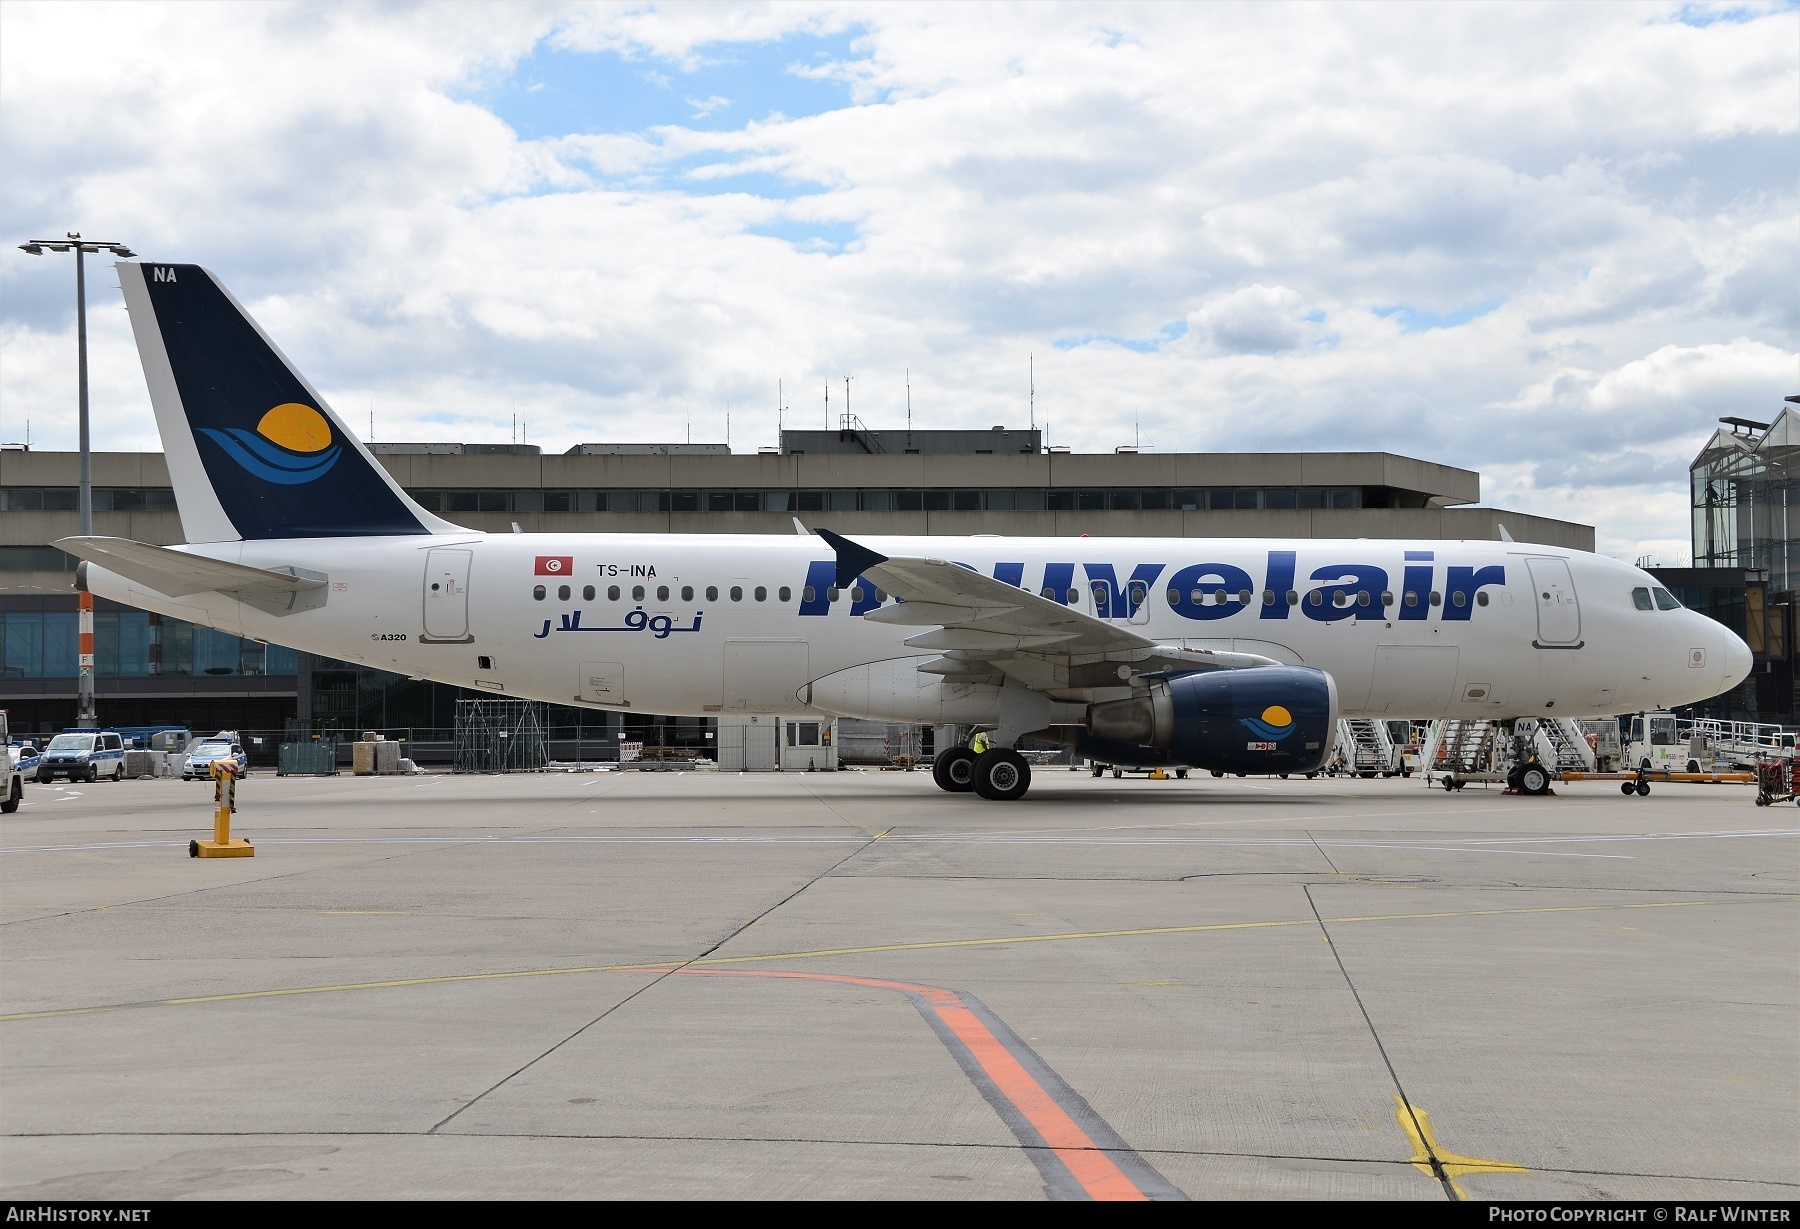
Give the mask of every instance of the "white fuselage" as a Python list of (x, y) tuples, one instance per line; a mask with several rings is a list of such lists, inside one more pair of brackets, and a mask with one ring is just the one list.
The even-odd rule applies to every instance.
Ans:
[[(833, 553), (817, 536), (490, 534), (471, 532), (430, 536), (244, 541), (180, 549), (261, 568), (301, 567), (329, 577), (323, 605), (278, 616), (212, 592), (174, 600), (92, 565), (87, 584), (102, 596), (204, 625), (398, 673), (517, 697), (645, 714), (820, 713), (901, 721), (982, 724), (998, 719), (1000, 687), (917, 670), (940, 654), (904, 643), (922, 631), (858, 618), (887, 596), (860, 587), (832, 595)], [(858, 538), (884, 555), (945, 558), (1040, 593), (1048, 590), (1086, 613), (1112, 619), (1159, 644), (1250, 653), (1329, 672), (1345, 716), (1437, 717), (1574, 716), (1677, 706), (1716, 695), (1748, 674), (1749, 650), (1721, 624), (1685, 609), (1638, 610), (1631, 591), (1658, 583), (1636, 567), (1579, 551), (1506, 542), (1340, 540), (981, 538)], [(1052, 689), (1055, 700), (1072, 706), (1131, 694), (1120, 686)]]

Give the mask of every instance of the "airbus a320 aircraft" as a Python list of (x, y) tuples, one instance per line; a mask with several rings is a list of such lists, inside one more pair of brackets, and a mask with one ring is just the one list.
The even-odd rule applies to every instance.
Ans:
[(896, 538), (581, 533), (492, 535), (462, 528), (423, 510), (394, 482), (212, 274), (197, 265), (118, 264), (188, 545), (166, 548), (110, 537), (66, 538), (56, 544), (84, 559), (79, 582), (98, 595), (176, 618), (349, 661), (506, 696), (663, 715), (814, 714), (991, 729), (989, 751), (946, 748), (933, 766), (940, 787), (1000, 801), (1024, 796), (1031, 774), (1015, 745), (1034, 734), (1114, 765), (1172, 764), (1237, 773), (1307, 773), (1327, 760), (1339, 716), (1494, 718), (1607, 714), (1700, 701), (1744, 680), (1753, 660), (1746, 644), (1719, 623), (1684, 609), (1646, 572), (1592, 553), (1507, 542), (1328, 540)]

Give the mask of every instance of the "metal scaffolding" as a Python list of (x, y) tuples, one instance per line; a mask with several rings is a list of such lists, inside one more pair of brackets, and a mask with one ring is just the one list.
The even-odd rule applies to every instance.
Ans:
[(500, 773), (544, 770), (549, 760), (543, 721), (544, 704), (535, 701), (479, 698), (456, 701), (454, 771), (458, 773)]

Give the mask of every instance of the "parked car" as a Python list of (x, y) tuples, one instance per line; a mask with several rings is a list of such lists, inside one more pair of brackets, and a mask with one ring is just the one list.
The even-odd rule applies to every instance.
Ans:
[(234, 734), (224, 732), (195, 741), (188, 747), (182, 774), (182, 780), (204, 779), (211, 776), (212, 764), (223, 759), (235, 760), (239, 777), (247, 775), (249, 771), (249, 760)]
[(40, 758), (36, 774), (38, 783), (50, 783), (60, 775), (72, 782), (78, 780), (93, 782), (104, 776), (116, 782), (123, 778), (123, 744), (121, 736), (115, 731), (66, 729), (51, 739)]

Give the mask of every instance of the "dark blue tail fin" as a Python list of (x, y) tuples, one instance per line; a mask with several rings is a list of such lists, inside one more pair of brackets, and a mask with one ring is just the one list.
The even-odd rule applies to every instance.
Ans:
[(120, 263), (118, 268), (188, 541), (424, 534), (458, 529), (423, 511), (400, 489), (217, 279), (200, 266)]

